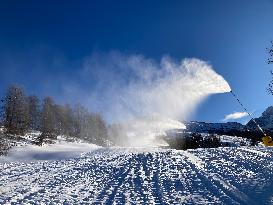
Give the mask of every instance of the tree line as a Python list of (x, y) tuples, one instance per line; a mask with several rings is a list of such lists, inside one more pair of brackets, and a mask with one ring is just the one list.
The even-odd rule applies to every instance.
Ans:
[(86, 108), (79, 104), (72, 107), (72, 106), (68, 104), (62, 105), (55, 103), (53, 97), (46, 97), (41, 101), (36, 95), (27, 96), (24, 89), (19, 86), (15, 86), (13, 85), (8, 88), (5, 95), (1, 101), (1, 124), (4, 126), (6, 134), (17, 135), (23, 135), (32, 130), (40, 131), (41, 133), (38, 139), (41, 143), (44, 139), (49, 138), (53, 139), (60, 135), (69, 136), (84, 140), (88, 142), (103, 146), (108, 143), (108, 137), (107, 126), (101, 115), (98, 113), (89, 112)]

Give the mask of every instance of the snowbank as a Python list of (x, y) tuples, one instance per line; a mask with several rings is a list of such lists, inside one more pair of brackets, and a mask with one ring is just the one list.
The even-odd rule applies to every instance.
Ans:
[(48, 145), (40, 146), (34, 145), (30, 145), (15, 147), (11, 148), (7, 156), (0, 156), (0, 163), (3, 162), (29, 161), (40, 160), (59, 160), (78, 157), (81, 156), (82, 153), (92, 151), (92, 150), (100, 148), (99, 146), (93, 144), (83, 143), (78, 143), (72, 142), (74, 143), (64, 142), (56, 142), (58, 143)]

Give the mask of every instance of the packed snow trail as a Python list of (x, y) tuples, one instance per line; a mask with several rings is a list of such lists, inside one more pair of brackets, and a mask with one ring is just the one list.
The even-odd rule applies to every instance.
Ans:
[(203, 149), (183, 151), (163, 149), (109, 148), (99, 148), (87, 153), (83, 153), (80, 157), (62, 160), (4, 163), (0, 163), (0, 204), (7, 204), (47, 204), (52, 203), (57, 204), (61, 203), (68, 204), (261, 204), (273, 204), (273, 150), (269, 148), (255, 147), (242, 147), (240, 148), (229, 148)]

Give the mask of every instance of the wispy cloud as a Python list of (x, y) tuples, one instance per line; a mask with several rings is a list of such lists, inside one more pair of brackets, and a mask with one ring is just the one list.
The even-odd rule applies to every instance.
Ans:
[(247, 112), (235, 112), (230, 114), (229, 114), (224, 117), (223, 121), (227, 121), (232, 120), (240, 119), (249, 115), (248, 114)]

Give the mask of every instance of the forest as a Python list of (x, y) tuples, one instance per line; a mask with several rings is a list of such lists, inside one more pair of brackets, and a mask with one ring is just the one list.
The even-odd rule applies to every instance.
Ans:
[(4, 128), (4, 133), (15, 138), (32, 131), (40, 131), (40, 136), (36, 139), (36, 143), (40, 145), (47, 139), (56, 139), (58, 135), (70, 136), (87, 142), (96, 144), (101, 146), (105, 146), (109, 143), (107, 129), (107, 125), (100, 113), (91, 112), (86, 108), (79, 104), (71, 106), (70, 104), (57, 104), (52, 97), (48, 96), (41, 100), (36, 95), (27, 95), (25, 91), (22, 87), (15, 85), (11, 85), (7, 90), (5, 96), (2, 97), (1, 102), (1, 124)]

